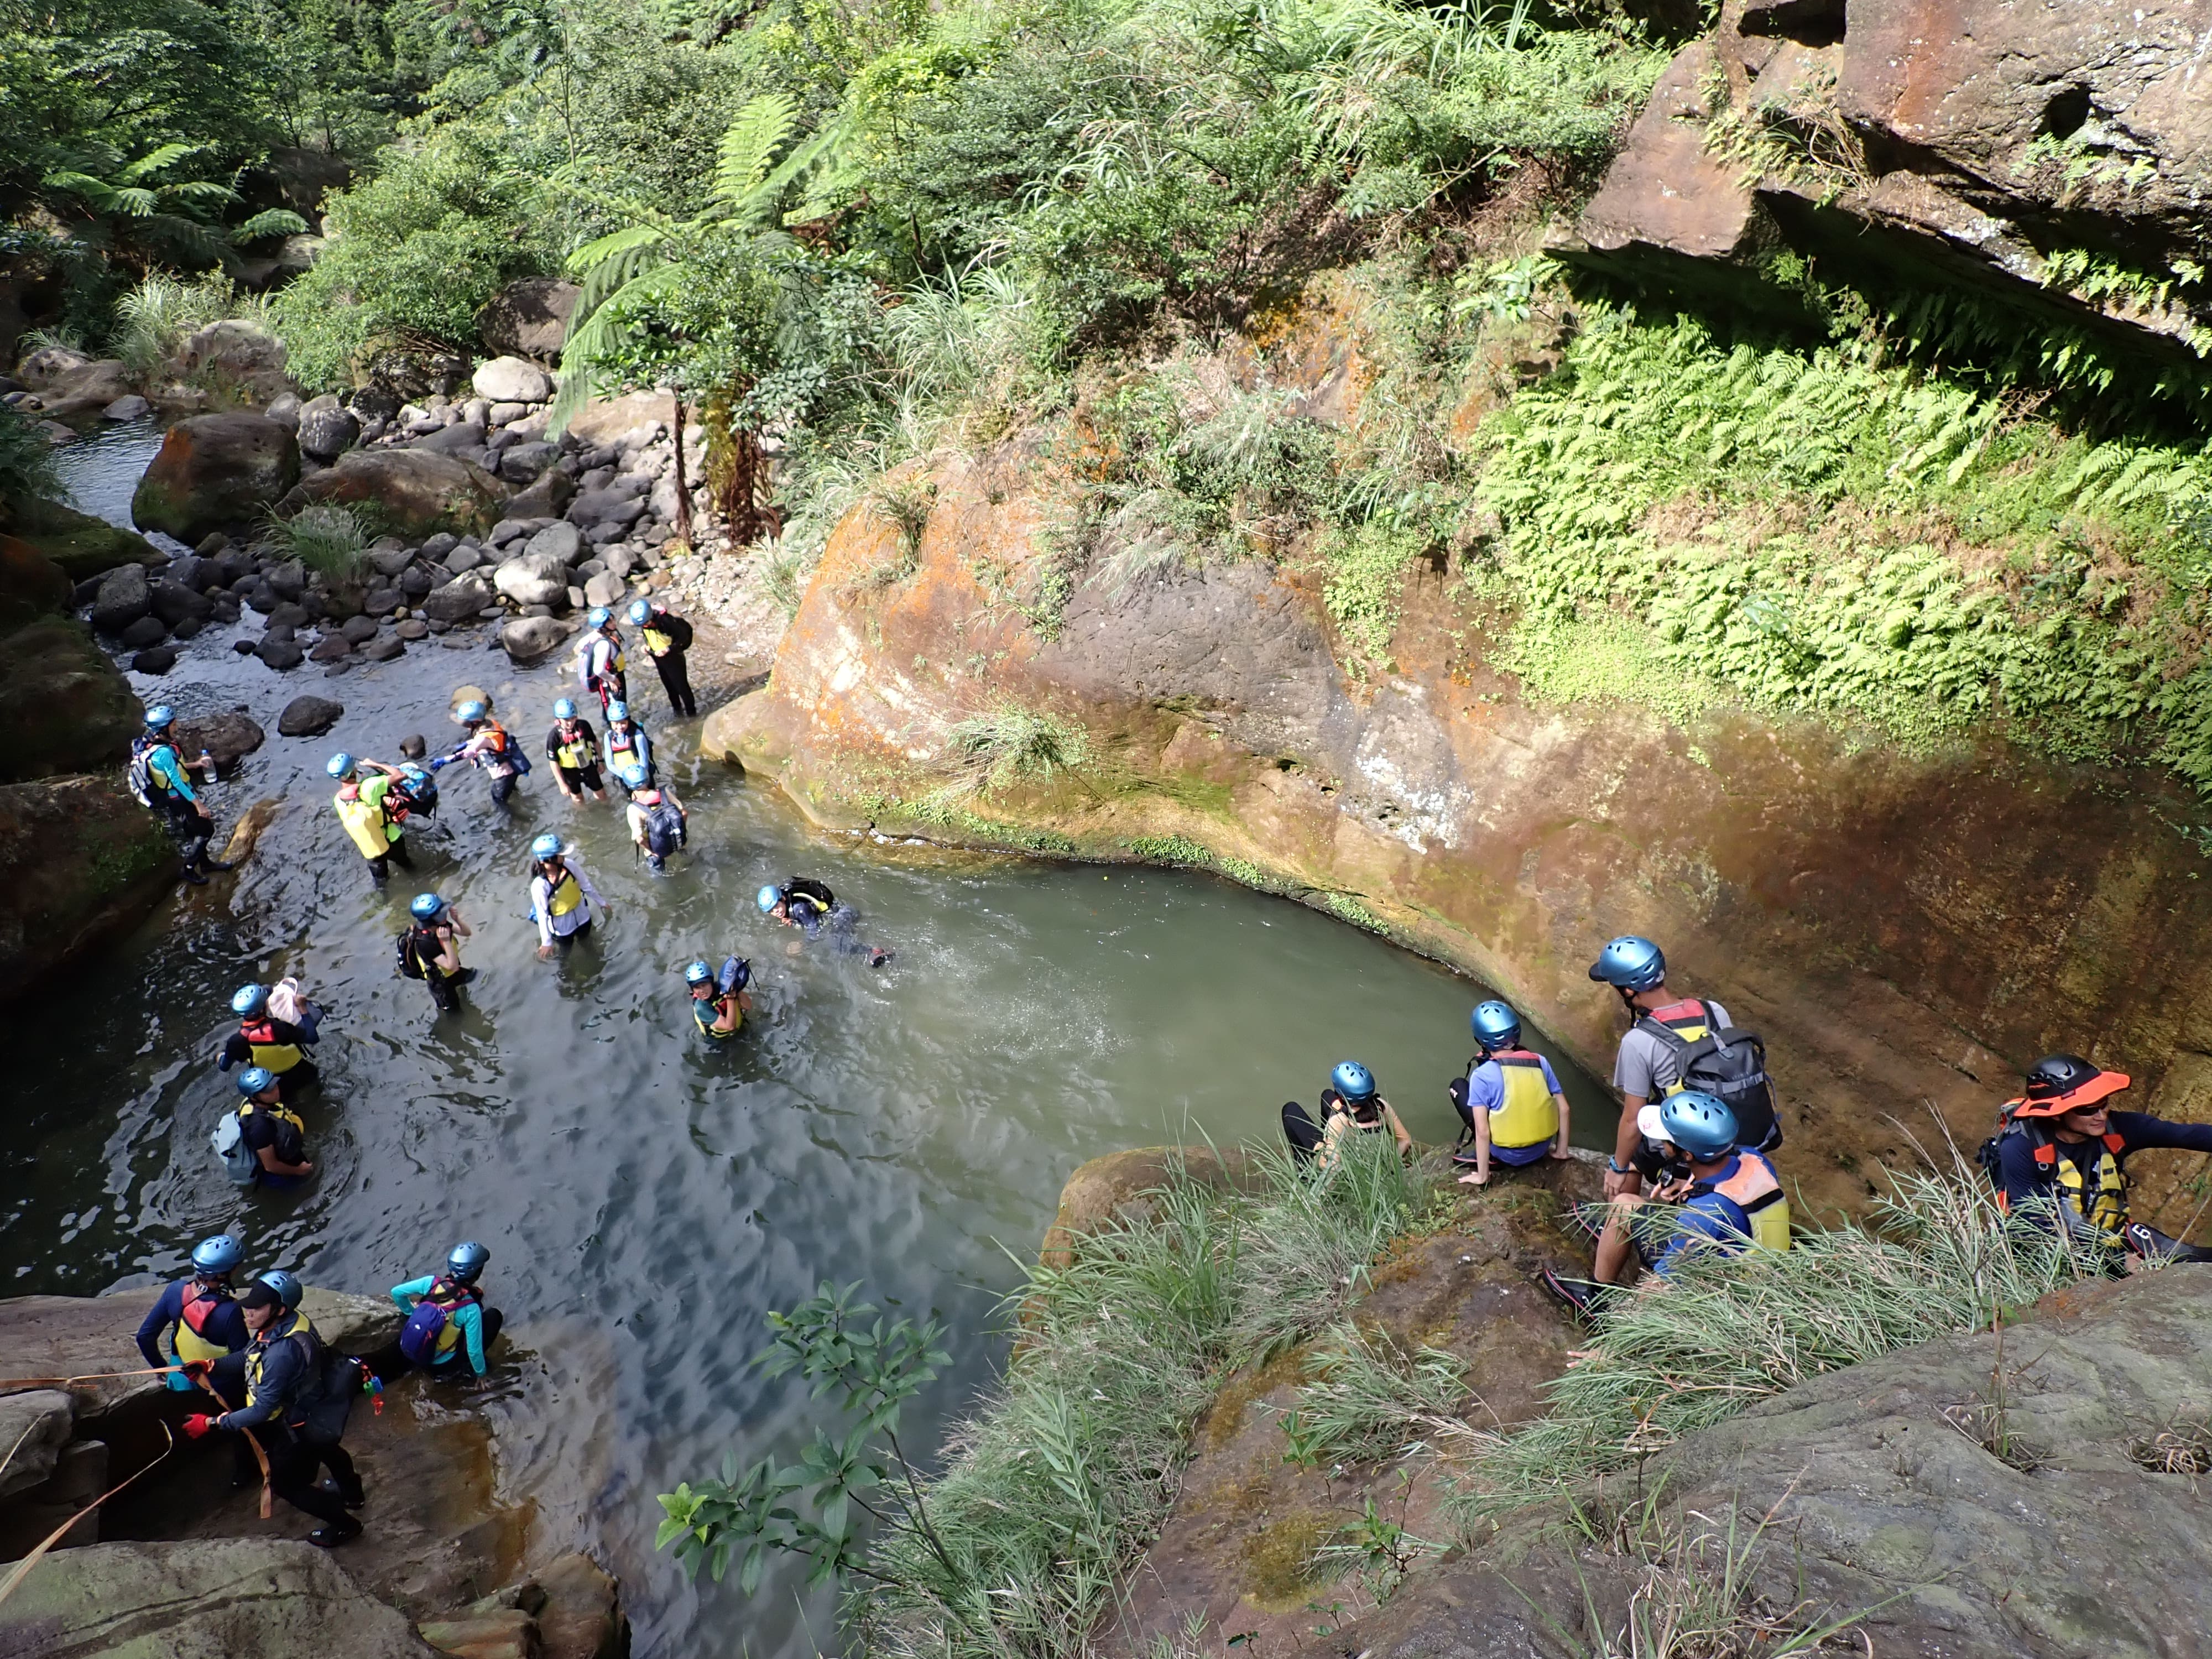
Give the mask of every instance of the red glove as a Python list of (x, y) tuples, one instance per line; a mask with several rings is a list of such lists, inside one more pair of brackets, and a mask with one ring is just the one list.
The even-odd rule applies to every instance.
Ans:
[(187, 1437), (195, 1440), (204, 1437), (216, 1426), (216, 1419), (203, 1413), (186, 1416), (181, 1426)]

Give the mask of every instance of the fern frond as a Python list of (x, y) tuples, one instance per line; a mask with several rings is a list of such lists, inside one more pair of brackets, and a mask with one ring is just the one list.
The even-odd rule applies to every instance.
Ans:
[(46, 188), (64, 191), (81, 197), (99, 206), (105, 207), (112, 200), (116, 192), (106, 181), (82, 172), (62, 170), (46, 174), (41, 182)]
[(269, 209), (255, 214), (232, 230), (231, 238), (234, 243), (245, 243), (277, 235), (296, 235), (307, 234), (311, 228), (304, 218), (287, 209)]
[(655, 246), (667, 239), (669, 232), (664, 226), (655, 223), (635, 224), (601, 237), (577, 249), (568, 256), (568, 264), (572, 271), (580, 275), (592, 271), (604, 263), (639, 250)]
[(144, 156), (125, 165), (116, 173), (117, 179), (125, 184), (134, 184), (203, 148), (199, 145), (170, 142), (159, 147)]
[(153, 190), (138, 186), (131, 186), (111, 191), (104, 206), (131, 217), (149, 217), (155, 213), (157, 201), (156, 193)]
[(221, 183), (209, 180), (198, 180), (171, 186), (162, 186), (172, 194), (189, 201), (217, 203), (235, 202), (241, 199), (234, 190)]
[(795, 100), (783, 93), (767, 93), (749, 101), (732, 120), (721, 140), (714, 180), (714, 198), (728, 205), (734, 214), (742, 212), (757, 188), (763, 184), (775, 151), (785, 143), (797, 122), (799, 111)]

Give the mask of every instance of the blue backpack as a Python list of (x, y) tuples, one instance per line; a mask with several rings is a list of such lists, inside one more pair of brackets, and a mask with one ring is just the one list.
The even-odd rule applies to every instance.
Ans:
[[(440, 1345), (453, 1309), (477, 1299), (464, 1288), (440, 1282), (434, 1283), (430, 1291), (417, 1303), (398, 1336), (398, 1346), (403, 1356), (414, 1364), (428, 1366), (437, 1361)], [(436, 1301), (441, 1291), (458, 1298), (451, 1304)]]

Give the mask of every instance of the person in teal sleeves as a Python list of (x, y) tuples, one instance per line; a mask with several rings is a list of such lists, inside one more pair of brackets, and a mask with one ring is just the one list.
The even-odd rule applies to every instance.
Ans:
[[(467, 1370), (480, 1379), (488, 1373), (486, 1352), (504, 1326), (501, 1311), (486, 1307), (478, 1281), (490, 1255), (486, 1246), (473, 1241), (465, 1241), (450, 1250), (445, 1272), (410, 1280), (392, 1287), (391, 1297), (408, 1319), (395, 1344), (398, 1358), (405, 1364), (447, 1376), (459, 1375), (464, 1356)], [(371, 1366), (381, 1376), (393, 1374), (380, 1364)], [(377, 1357), (381, 1361), (392, 1357), (389, 1350)]]

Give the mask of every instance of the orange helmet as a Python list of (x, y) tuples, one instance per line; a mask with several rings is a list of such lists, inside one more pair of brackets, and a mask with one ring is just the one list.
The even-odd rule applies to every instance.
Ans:
[(2129, 1075), (2101, 1069), (2078, 1055), (2063, 1053), (2045, 1057), (2027, 1073), (2024, 1097), (2012, 1107), (2011, 1115), (2017, 1118), (2053, 1117), (2090, 1107), (2130, 1085)]

